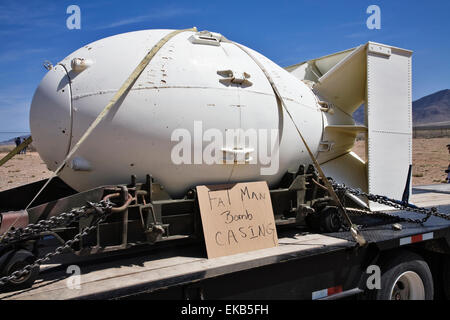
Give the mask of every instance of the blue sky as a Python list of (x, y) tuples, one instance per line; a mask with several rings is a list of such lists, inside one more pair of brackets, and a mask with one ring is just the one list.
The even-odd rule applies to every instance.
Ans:
[[(28, 119), (29, 107), (35, 89), (46, 72), (42, 64), (46, 59), (55, 64), (79, 47), (96, 40), (119, 33), (145, 29), (170, 28), (178, 29), (195, 26), (199, 29), (220, 32), (228, 38), (255, 49), (280, 65), (285, 66), (356, 46), (370, 40), (413, 50), (413, 100), (439, 90), (450, 88), (450, 20), (448, 16), (450, 9), (450, 1), (310, 1), (184, 1), (153, 1), (149, 0), (107, 1), (44, 1), (34, 0), (20, 1), (0, 0), (0, 131), (29, 131)], [(67, 8), (71, 3), (81, 7), (81, 30), (70, 30), (66, 28)], [(377, 4), (381, 10), (381, 30), (369, 30), (366, 26), (367, 15), (366, 10), (370, 4)]]

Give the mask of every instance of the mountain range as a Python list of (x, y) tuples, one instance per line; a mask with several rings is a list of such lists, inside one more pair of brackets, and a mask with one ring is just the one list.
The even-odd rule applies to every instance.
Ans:
[[(450, 89), (446, 89), (439, 91), (423, 97), (412, 102), (413, 126), (418, 125), (426, 124), (441, 123), (450, 121)], [(360, 124), (364, 123), (364, 106), (361, 106), (353, 115), (355, 121)]]
[[(15, 145), (15, 141), (16, 137), (3, 141), (0, 141), (0, 146), (3, 145)], [(22, 141), (30, 136), (30, 134), (26, 134), (28, 135), (20, 135), (21, 141)]]

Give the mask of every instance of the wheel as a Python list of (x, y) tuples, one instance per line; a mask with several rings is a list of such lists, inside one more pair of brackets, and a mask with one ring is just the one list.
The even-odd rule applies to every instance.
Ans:
[(432, 300), (434, 295), (433, 281), (431, 272), (426, 262), (418, 255), (414, 253), (406, 251), (400, 251), (389, 255), (381, 265), (381, 273), (380, 289), (368, 290), (367, 293), (368, 298), (374, 300)]
[(315, 213), (308, 214), (305, 220), (308, 227), (319, 232), (329, 233), (333, 232), (337, 232), (341, 227), (341, 221), (337, 207), (331, 206), (327, 206), (319, 205), (314, 207)]
[(327, 206), (320, 213), (321, 225), (321, 229), (325, 232), (338, 232), (341, 227), (341, 221), (337, 207)]
[(390, 294), (391, 300), (425, 300), (425, 290), (423, 282), (419, 275), (413, 271), (407, 271), (398, 276), (398, 277), (395, 281), (395, 283), (391, 290)]
[[(35, 256), (29, 251), (22, 249), (11, 254), (2, 271), (2, 276), (6, 276), (10, 275), (14, 272), (22, 269), (35, 261)], [(11, 280), (9, 282), (6, 286), (9, 289), (20, 289), (30, 287), (34, 282), (37, 278), (39, 274), (39, 268), (38, 266), (31, 269), (29, 273), (17, 279)]]

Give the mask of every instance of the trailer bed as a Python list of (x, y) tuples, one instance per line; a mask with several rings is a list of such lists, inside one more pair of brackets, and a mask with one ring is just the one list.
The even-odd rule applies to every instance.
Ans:
[[(335, 297), (349, 293), (362, 292), (358, 287), (363, 266), (370, 263), (366, 261), (370, 247), (358, 248), (348, 232), (339, 232), (327, 234), (317, 234), (292, 229), (279, 231), (279, 246), (235, 255), (211, 259), (207, 259), (204, 244), (192, 244), (179, 247), (131, 251), (119, 256), (103, 257), (99, 259), (42, 266), (40, 276), (32, 288), (19, 291), (0, 294), (0, 299), (108, 299), (131, 298), (200, 298), (215, 299), (219, 298), (250, 299), (278, 298), (283, 299), (304, 299), (327, 298), (327, 294), (323, 295), (324, 290), (332, 288), (336, 291)], [(448, 242), (450, 238), (450, 221), (432, 216), (424, 225), (401, 222), (402, 230), (394, 231), (391, 224), (371, 217), (355, 217), (355, 223), (359, 224), (372, 223), (361, 232), (368, 242), (377, 246), (383, 250), (428, 240), (442, 238)], [(419, 206), (436, 206), (440, 212), (448, 213), (450, 209), (450, 185), (414, 187), (412, 202)], [(78, 265), (81, 271), (80, 288), (69, 288), (67, 267), (72, 264)], [(421, 215), (402, 212), (394, 212), (398, 215), (416, 218)]]

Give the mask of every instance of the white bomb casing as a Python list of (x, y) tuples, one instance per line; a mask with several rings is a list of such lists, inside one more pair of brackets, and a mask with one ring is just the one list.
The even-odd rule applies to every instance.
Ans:
[[(296, 170), (300, 164), (312, 163), (290, 118), (279, 103), (265, 74), (253, 59), (235, 44), (220, 40), (218, 33), (207, 37), (193, 31), (180, 32), (159, 50), (122, 100), (117, 102), (109, 114), (98, 126), (81, 146), (60, 174), (61, 178), (74, 189), (81, 191), (102, 185), (126, 183), (133, 173), (142, 181), (148, 173), (162, 184), (171, 196), (180, 196), (196, 185), (265, 180), (272, 186), (278, 183), (287, 170)], [(88, 44), (68, 56), (47, 73), (34, 95), (30, 113), (30, 128), (36, 148), (50, 170), (55, 170), (71, 149), (150, 49), (172, 30), (146, 30), (116, 35)], [(202, 135), (209, 129), (218, 129), (225, 138), (227, 130), (265, 130), (269, 136), (272, 129), (279, 133), (279, 154), (277, 169), (273, 174), (261, 175), (261, 169), (271, 165), (259, 163), (195, 163), (194, 154), (202, 153), (211, 142)], [(309, 86), (259, 53), (247, 48), (272, 77), (286, 105), (314, 154), (318, 155), (325, 128), (330, 116), (322, 111), (319, 100)], [(191, 163), (175, 164), (172, 158), (172, 151), (179, 142), (172, 139), (175, 129), (184, 129), (191, 134)], [(259, 146), (239, 140), (233, 142), (225, 141), (221, 151), (246, 148), (254, 153), (250, 157), (258, 157)], [(334, 116), (342, 125), (354, 125), (353, 117), (336, 109)], [(195, 127), (195, 123), (201, 123), (201, 132)]]

